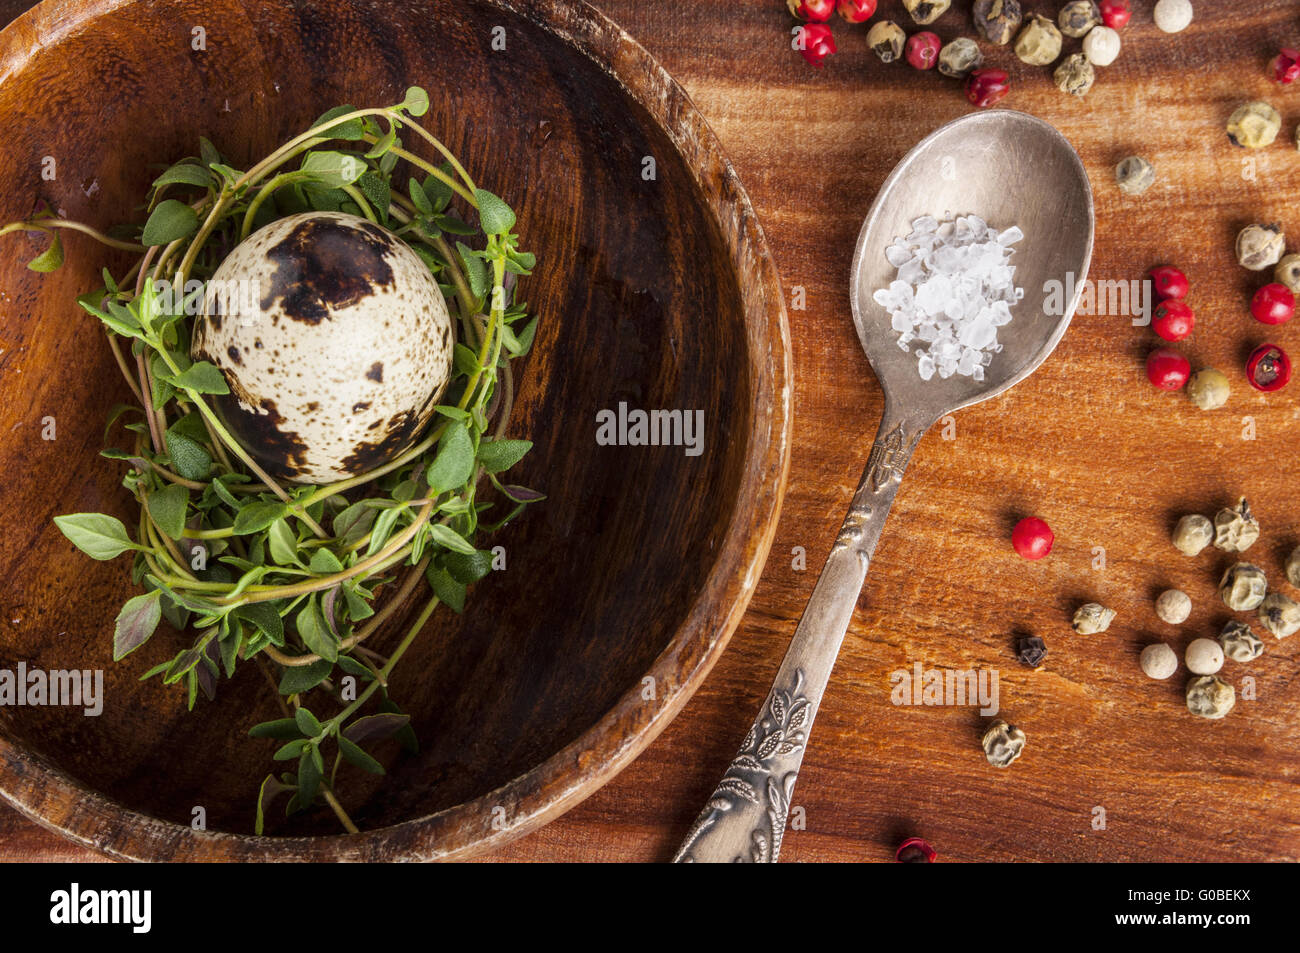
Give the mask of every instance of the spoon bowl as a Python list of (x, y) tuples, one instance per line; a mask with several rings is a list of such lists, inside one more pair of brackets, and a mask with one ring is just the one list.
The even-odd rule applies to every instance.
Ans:
[[(1086, 172), (1077, 153), (1053, 126), (1029, 114), (1002, 109), (968, 114), (939, 128), (914, 147), (899, 163), (879, 190), (860, 233), (852, 265), (850, 292), (853, 318), (861, 343), (888, 399), (913, 411), (932, 406), (931, 423), (945, 414), (996, 395), (1028, 376), (1050, 354), (1067, 330), (1089, 267), (1094, 237), (1093, 199)], [(885, 249), (898, 237), (911, 233), (913, 220), (928, 214), (943, 220), (951, 215), (974, 214), (999, 230), (1017, 226), (1025, 233), (1011, 257), (1016, 285), (1025, 289), (1025, 297), (1012, 308), (1012, 322), (998, 330), (1003, 350), (995, 354), (982, 382), (962, 375), (921, 380), (915, 355), (900, 348), (887, 311), (873, 300), (874, 291), (889, 286), (897, 271), (885, 258)]]

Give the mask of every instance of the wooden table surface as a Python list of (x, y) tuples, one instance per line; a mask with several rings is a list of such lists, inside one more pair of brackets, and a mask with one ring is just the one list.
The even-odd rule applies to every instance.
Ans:
[[(1197, 19), (1182, 35), (1163, 35), (1152, 26), (1152, 0), (1136, 0), (1122, 54), (1081, 101), (1057, 92), (1049, 68), (1026, 67), (1006, 49), (983, 44), (989, 64), (1009, 70), (1014, 89), (1004, 104), (1051, 120), (1080, 151), (1093, 183), (1098, 223), (1091, 278), (1128, 281), (1166, 260), (1188, 271), (1199, 327), (1181, 348), (1194, 362), (1227, 371), (1234, 391), (1226, 408), (1207, 413), (1147, 385), (1142, 362), (1156, 338), (1122, 314), (1078, 315), (1058, 351), (1034, 376), (998, 400), (964, 411), (923, 438), (893, 510), (811, 738), (781, 856), (784, 861), (884, 860), (907, 834), (926, 836), (945, 860), (1300, 860), (1300, 637), (1268, 643), (1264, 657), (1221, 673), (1238, 689), (1237, 708), (1221, 722), (1193, 718), (1183, 706), (1184, 668), (1165, 684), (1148, 681), (1136, 665), (1141, 646), (1160, 638), (1180, 649), (1197, 636), (1215, 636), (1228, 615), (1214, 593), (1219, 572), (1233, 560), (1215, 550), (1187, 559), (1169, 546), (1169, 528), (1181, 512), (1212, 512), (1246, 494), (1265, 530), (1250, 556), (1281, 589), (1285, 556), (1300, 540), (1300, 382), (1272, 396), (1252, 392), (1242, 373), (1243, 354), (1268, 337), (1300, 356), (1300, 320), (1267, 334), (1246, 311), (1250, 293), (1266, 279), (1236, 265), (1232, 239), (1245, 223), (1278, 221), (1300, 238), (1300, 213), (1289, 200), (1300, 186), (1300, 157), (1292, 140), (1300, 114), (1300, 91), (1270, 84), (1267, 63), (1279, 47), (1300, 43), (1300, 2), (1196, 3)], [(796, 431), (783, 518), (756, 596), (722, 660), (680, 716), (629, 769), (569, 814), (484, 860), (653, 860), (669, 858), (733, 754), (767, 690), (843, 516), (880, 416), (882, 399), (852, 328), (845, 286), (855, 237), (878, 186), (904, 152), (937, 126), (970, 110), (956, 81), (877, 60), (865, 47), (865, 28), (833, 22), (840, 53), (815, 71), (789, 50), (790, 19), (781, 0), (688, 3), (602, 0), (597, 5), (638, 38), (685, 87), (719, 136), (758, 211), (788, 295), (794, 351)], [(984, 719), (970, 707), (901, 707), (891, 704), (891, 671), (922, 668), (998, 670), (1001, 715), (1028, 733), (1025, 755), (1006, 771), (988, 766), (978, 745)], [(0, 809), (0, 860), (96, 859), (7, 809)], [(1285, 117), (1280, 141), (1256, 153), (1231, 147), (1222, 128), (1233, 107), (1254, 97), (1269, 100)], [(1015, 519), (1032, 513), (1046, 518), (1057, 532), (1053, 555), (1037, 564), (1019, 560), (1007, 542)], [(1111, 170), (1131, 152), (1155, 162), (1158, 184), (1138, 199), (1119, 194)], [(1078, 603), (1096, 600), (1119, 612), (1104, 635), (1076, 636), (1067, 622)], [(1190, 621), (1177, 628), (1158, 621), (1152, 599), (1167, 586), (1184, 589), (1195, 603)], [(1039, 670), (1024, 669), (1013, 656), (1016, 635), (1044, 637), (1050, 653)], [(968, 2), (959, 2), (932, 27), (944, 39), (971, 34)], [(882, 0), (880, 13), (915, 31), (899, 0)], [(6, 23), (28, 3), (0, 0)], [(1028, 1), (1024, 7), (1053, 15), (1061, 4)]]

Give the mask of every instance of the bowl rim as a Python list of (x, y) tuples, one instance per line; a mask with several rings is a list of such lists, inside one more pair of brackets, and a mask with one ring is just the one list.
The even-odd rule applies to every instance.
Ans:
[[(680, 627), (646, 672), (659, 688), (659, 702), (650, 712), (635, 684), (606, 713), (563, 748), (493, 791), (427, 815), (351, 835), (278, 837), (202, 831), (140, 813), (89, 787), (0, 733), (0, 798), (33, 821), (81, 845), (121, 860), (260, 861), (416, 861), (463, 858), (492, 849), (543, 826), (598, 790), (635, 759), (677, 715), (713, 668), (749, 605), (774, 538), (789, 471), (793, 422), (792, 357), (788, 320), (779, 275), (753, 207), (715, 135), (686, 92), (642, 46), (612, 20), (583, 0), (476, 0), (518, 16), (558, 37), (597, 65), (649, 113), (683, 159), (735, 265), (760, 276), (755, 303), (743, 303), (754, 406), (734, 511), (710, 571)], [(92, 20), (144, 0), (44, 0), (0, 30), (0, 79), (14, 74), (32, 54), (82, 30)], [(490, 821), (494, 806), (512, 805), (506, 824), (495, 830)]]

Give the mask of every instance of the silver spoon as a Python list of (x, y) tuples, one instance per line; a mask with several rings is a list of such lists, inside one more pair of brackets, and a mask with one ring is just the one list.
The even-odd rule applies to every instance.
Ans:
[[(1094, 218), (1091, 187), (1079, 156), (1054, 126), (1026, 114), (1002, 109), (966, 115), (938, 129), (907, 154), (883, 184), (861, 229), (852, 267), (850, 290), (854, 325), (885, 396), (884, 414), (858, 489), (764, 705), (738, 753), (676, 855), (675, 861), (777, 861), (787, 820), (791, 796), (814, 719), (862, 587), (870, 561), (907, 464), (924, 431), (947, 414), (999, 394), (1028, 376), (1052, 352), (1067, 328), (1083, 288), (1093, 246)], [(965, 376), (921, 380), (915, 356), (900, 349), (888, 315), (871, 297), (895, 277), (884, 251), (895, 237), (910, 234), (912, 221), (926, 214), (942, 217), (945, 212), (976, 215), (1000, 229), (1018, 225), (1024, 234), (1011, 260), (1026, 297), (1012, 309), (1013, 321), (998, 330), (1004, 349), (995, 354), (982, 383)], [(1061, 283), (1053, 307), (1049, 282)]]

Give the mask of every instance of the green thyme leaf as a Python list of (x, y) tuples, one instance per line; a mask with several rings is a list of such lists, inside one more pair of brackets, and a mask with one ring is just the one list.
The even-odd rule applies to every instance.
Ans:
[(267, 636), (273, 644), (281, 647), (284, 643), (283, 620), (278, 612), (270, 603), (264, 602), (246, 604), (235, 609), (233, 614), (237, 617), (246, 620)]
[(459, 615), (463, 612), (467, 589), (465, 585), (455, 579), (444, 569), (431, 565), (426, 570), (426, 578), (435, 594), (441, 601)]
[(147, 246), (165, 245), (193, 234), (198, 228), (198, 217), (194, 210), (188, 205), (176, 199), (167, 199), (160, 203), (149, 216), (142, 234), (141, 243)]
[(442, 564), (452, 578), (464, 584), (468, 584), (478, 581), (492, 571), (493, 555), (489, 552), (477, 550), (471, 554), (455, 552), (446, 553), (441, 560)]
[(249, 729), (248, 736), (256, 738), (268, 738), (280, 740), (289, 740), (301, 738), (303, 733), (299, 730), (296, 718), (283, 718), (257, 724)]
[(215, 365), (205, 361), (197, 361), (179, 374), (169, 375), (166, 379), (177, 388), (191, 391), (195, 393), (222, 395), (230, 393), (229, 387), (223, 374)]
[(342, 735), (357, 745), (370, 742), (383, 740), (393, 736), (409, 725), (409, 715), (390, 712), (360, 717), (343, 730)]
[(433, 523), (430, 530), (433, 540), (454, 552), (470, 555), (476, 552), (475, 547), (449, 527), (441, 523)]
[(427, 194), (415, 178), (411, 177), (408, 184), (408, 192), (413, 204), (422, 216), (431, 217), (435, 214), (433, 206)]
[(184, 159), (174, 165), (161, 174), (153, 183), (153, 188), (158, 189), (168, 185), (187, 185), (197, 187), (211, 187), (214, 183), (212, 173), (204, 166), (196, 163), (191, 159)]
[(380, 775), (385, 773), (384, 769), (381, 764), (357, 745), (344, 736), (339, 736), (337, 740), (340, 752), (345, 760), (359, 768), (373, 774)]
[(236, 535), (246, 535), (260, 532), (267, 529), (278, 519), (287, 514), (287, 506), (280, 502), (252, 502), (245, 505), (236, 516), (233, 526), (233, 530)]
[(473, 472), (474, 462), (474, 446), (467, 427), (463, 422), (452, 422), (440, 437), (438, 453), (428, 469), (426, 480), (433, 493), (441, 493), (463, 486)]
[(279, 692), (284, 695), (300, 694), (309, 690), (317, 685), (329, 675), (335, 665), (328, 660), (322, 659), (309, 665), (286, 667), (279, 683)]
[(314, 151), (308, 153), (302, 162), (301, 170), (310, 175), (313, 180), (328, 188), (337, 189), (355, 182), (366, 170), (366, 164), (355, 155), (332, 151)]
[(299, 707), (294, 714), (294, 722), (303, 736), (312, 738), (322, 734), (323, 730), (322, 726), (318, 719), (305, 707)]
[(407, 89), (401, 108), (414, 117), (419, 117), (425, 115), (429, 108), (429, 99), (425, 90), (417, 86), (412, 86)]
[(114, 661), (120, 660), (146, 642), (156, 629), (162, 615), (160, 601), (162, 593), (159, 589), (136, 596), (126, 602), (118, 615), (115, 623), (114, 642)]
[(314, 552), (309, 564), (309, 570), (319, 575), (330, 575), (342, 572), (344, 568), (336, 555), (329, 548), (321, 547)]
[[(326, 135), (340, 140), (353, 141), (362, 139), (364, 135), (364, 126), (362, 117), (356, 117), (345, 122), (340, 123), (325, 131)], [(332, 120), (356, 111), (356, 107), (349, 105), (341, 105), (325, 112), (313, 123), (311, 128), (317, 128)]]
[(269, 552), (273, 561), (281, 566), (291, 566), (298, 563), (297, 554), (298, 538), (285, 518), (281, 517), (276, 519), (269, 527), (267, 539)]
[(47, 273), (57, 270), (64, 263), (64, 253), (60, 238), (57, 234), (51, 233), (51, 242), (46, 250), (28, 262), (27, 267), (33, 271)]
[(481, 465), (490, 473), (498, 473), (509, 469), (521, 460), (533, 446), (532, 441), (503, 439), (503, 440), (482, 441), (479, 446), (478, 459)]
[(150, 493), (147, 498), (149, 514), (160, 530), (173, 540), (179, 539), (184, 529), (186, 512), (188, 505), (188, 489), (178, 484), (169, 484), (168, 486)]
[(337, 638), (327, 626), (319, 605), (315, 598), (309, 598), (306, 604), (296, 617), (296, 625), (298, 633), (304, 644), (311, 652), (332, 663), (337, 660), (339, 644)]
[(131, 541), (122, 523), (115, 518), (100, 513), (81, 513), (53, 517), (59, 530), (79, 549), (96, 560), (109, 560), (128, 550), (144, 549)]
[(488, 274), (485, 262), (463, 243), (458, 241), (456, 247), (460, 255), (463, 268), (472, 294), (479, 300), (485, 299), (490, 290)]
[(309, 806), (314, 800), (318, 791), (323, 772), (321, 767), (319, 750), (313, 746), (309, 746), (303, 751), (299, 760), (298, 783), (298, 797), (303, 806)]
[(176, 424), (165, 433), (165, 442), (175, 470), (182, 477), (189, 480), (201, 481), (206, 479), (211, 470), (212, 460), (206, 450), (191, 438), (177, 432)]
[(508, 234), (516, 223), (516, 215), (504, 201), (493, 193), (483, 189), (476, 189), (474, 193), (479, 213), (481, 230), (486, 234)]

